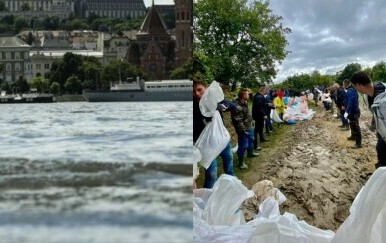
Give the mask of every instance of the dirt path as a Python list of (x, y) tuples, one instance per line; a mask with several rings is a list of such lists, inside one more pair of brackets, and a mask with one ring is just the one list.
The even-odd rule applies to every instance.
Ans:
[(376, 141), (375, 134), (369, 130), (367, 126), (370, 122), (371, 116), (367, 109), (361, 106), (362, 114), (360, 121), (363, 139), (363, 149), (351, 149), (350, 147), (354, 142), (346, 139), (350, 132), (339, 130), (340, 120), (333, 117), (331, 113), (327, 113), (319, 106), (313, 120), (301, 122), (295, 125), (287, 127), (284, 136), (278, 136), (275, 141), (271, 140), (267, 145), (263, 144), (263, 149), (260, 156), (249, 161), (249, 169), (245, 172), (237, 172), (238, 176), (248, 188), (260, 180), (267, 179), (272, 181), (275, 187), (279, 188), (283, 194), (287, 197), (287, 201), (281, 206), (281, 213), (290, 212), (294, 214), (299, 218), (318, 228), (336, 230), (349, 214), (349, 209), (355, 197), (373, 171), (376, 158), (375, 145)]

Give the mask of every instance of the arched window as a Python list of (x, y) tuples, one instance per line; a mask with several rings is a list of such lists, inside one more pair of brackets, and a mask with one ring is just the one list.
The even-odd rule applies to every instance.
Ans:
[(184, 12), (182, 12), (181, 15), (181, 20), (183, 21), (185, 16)]

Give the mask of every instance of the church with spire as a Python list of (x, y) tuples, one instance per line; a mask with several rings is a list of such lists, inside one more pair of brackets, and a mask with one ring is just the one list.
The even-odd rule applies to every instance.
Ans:
[(193, 39), (192, 26), (192, 10), (193, 4), (192, 0), (175, 0), (175, 28), (172, 34), (167, 29), (163, 20), (158, 12), (153, 0), (152, 4), (136, 36), (135, 40), (132, 40), (129, 48), (126, 54), (126, 59), (131, 63), (142, 69), (147, 75), (150, 80), (157, 80), (168, 79), (172, 70), (181, 66), (192, 57), (192, 43)]

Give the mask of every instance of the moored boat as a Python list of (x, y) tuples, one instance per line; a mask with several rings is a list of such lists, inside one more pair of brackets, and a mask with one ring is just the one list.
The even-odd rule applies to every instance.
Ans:
[(33, 90), (30, 90), (33, 92), (26, 94), (7, 94), (5, 90), (0, 93), (0, 103), (50, 103), (55, 102), (55, 97), (51, 94), (40, 94)]
[(110, 90), (105, 92), (84, 90), (83, 95), (86, 100), (90, 102), (116, 102), (127, 101), (131, 102), (152, 101), (192, 101), (192, 88), (193, 82), (190, 80), (174, 80), (152, 81), (145, 81), (137, 79), (136, 81), (120, 82), (110, 86)]

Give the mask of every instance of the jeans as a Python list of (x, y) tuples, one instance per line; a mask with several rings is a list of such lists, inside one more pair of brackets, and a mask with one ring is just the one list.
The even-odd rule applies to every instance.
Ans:
[(344, 118), (344, 116), (345, 110), (340, 109), (342, 110), (340, 110), (340, 115), (342, 123), (342, 125), (347, 126), (348, 124), (348, 122), (346, 118)]
[[(223, 161), (223, 165), (224, 173), (232, 176), (234, 175), (233, 166), (233, 155), (231, 149), (231, 143), (228, 143), (228, 144), (225, 148), (220, 154), (221, 157)], [(215, 183), (217, 179), (218, 169), (217, 160), (215, 159), (205, 171), (205, 179), (204, 188), (212, 188)]]
[[(249, 148), (249, 143), (251, 135), (250, 133), (240, 132), (238, 134), (238, 148), (237, 152), (239, 164), (240, 166), (243, 162), (243, 159), (245, 151)], [(252, 143), (253, 145), (253, 142)]]

